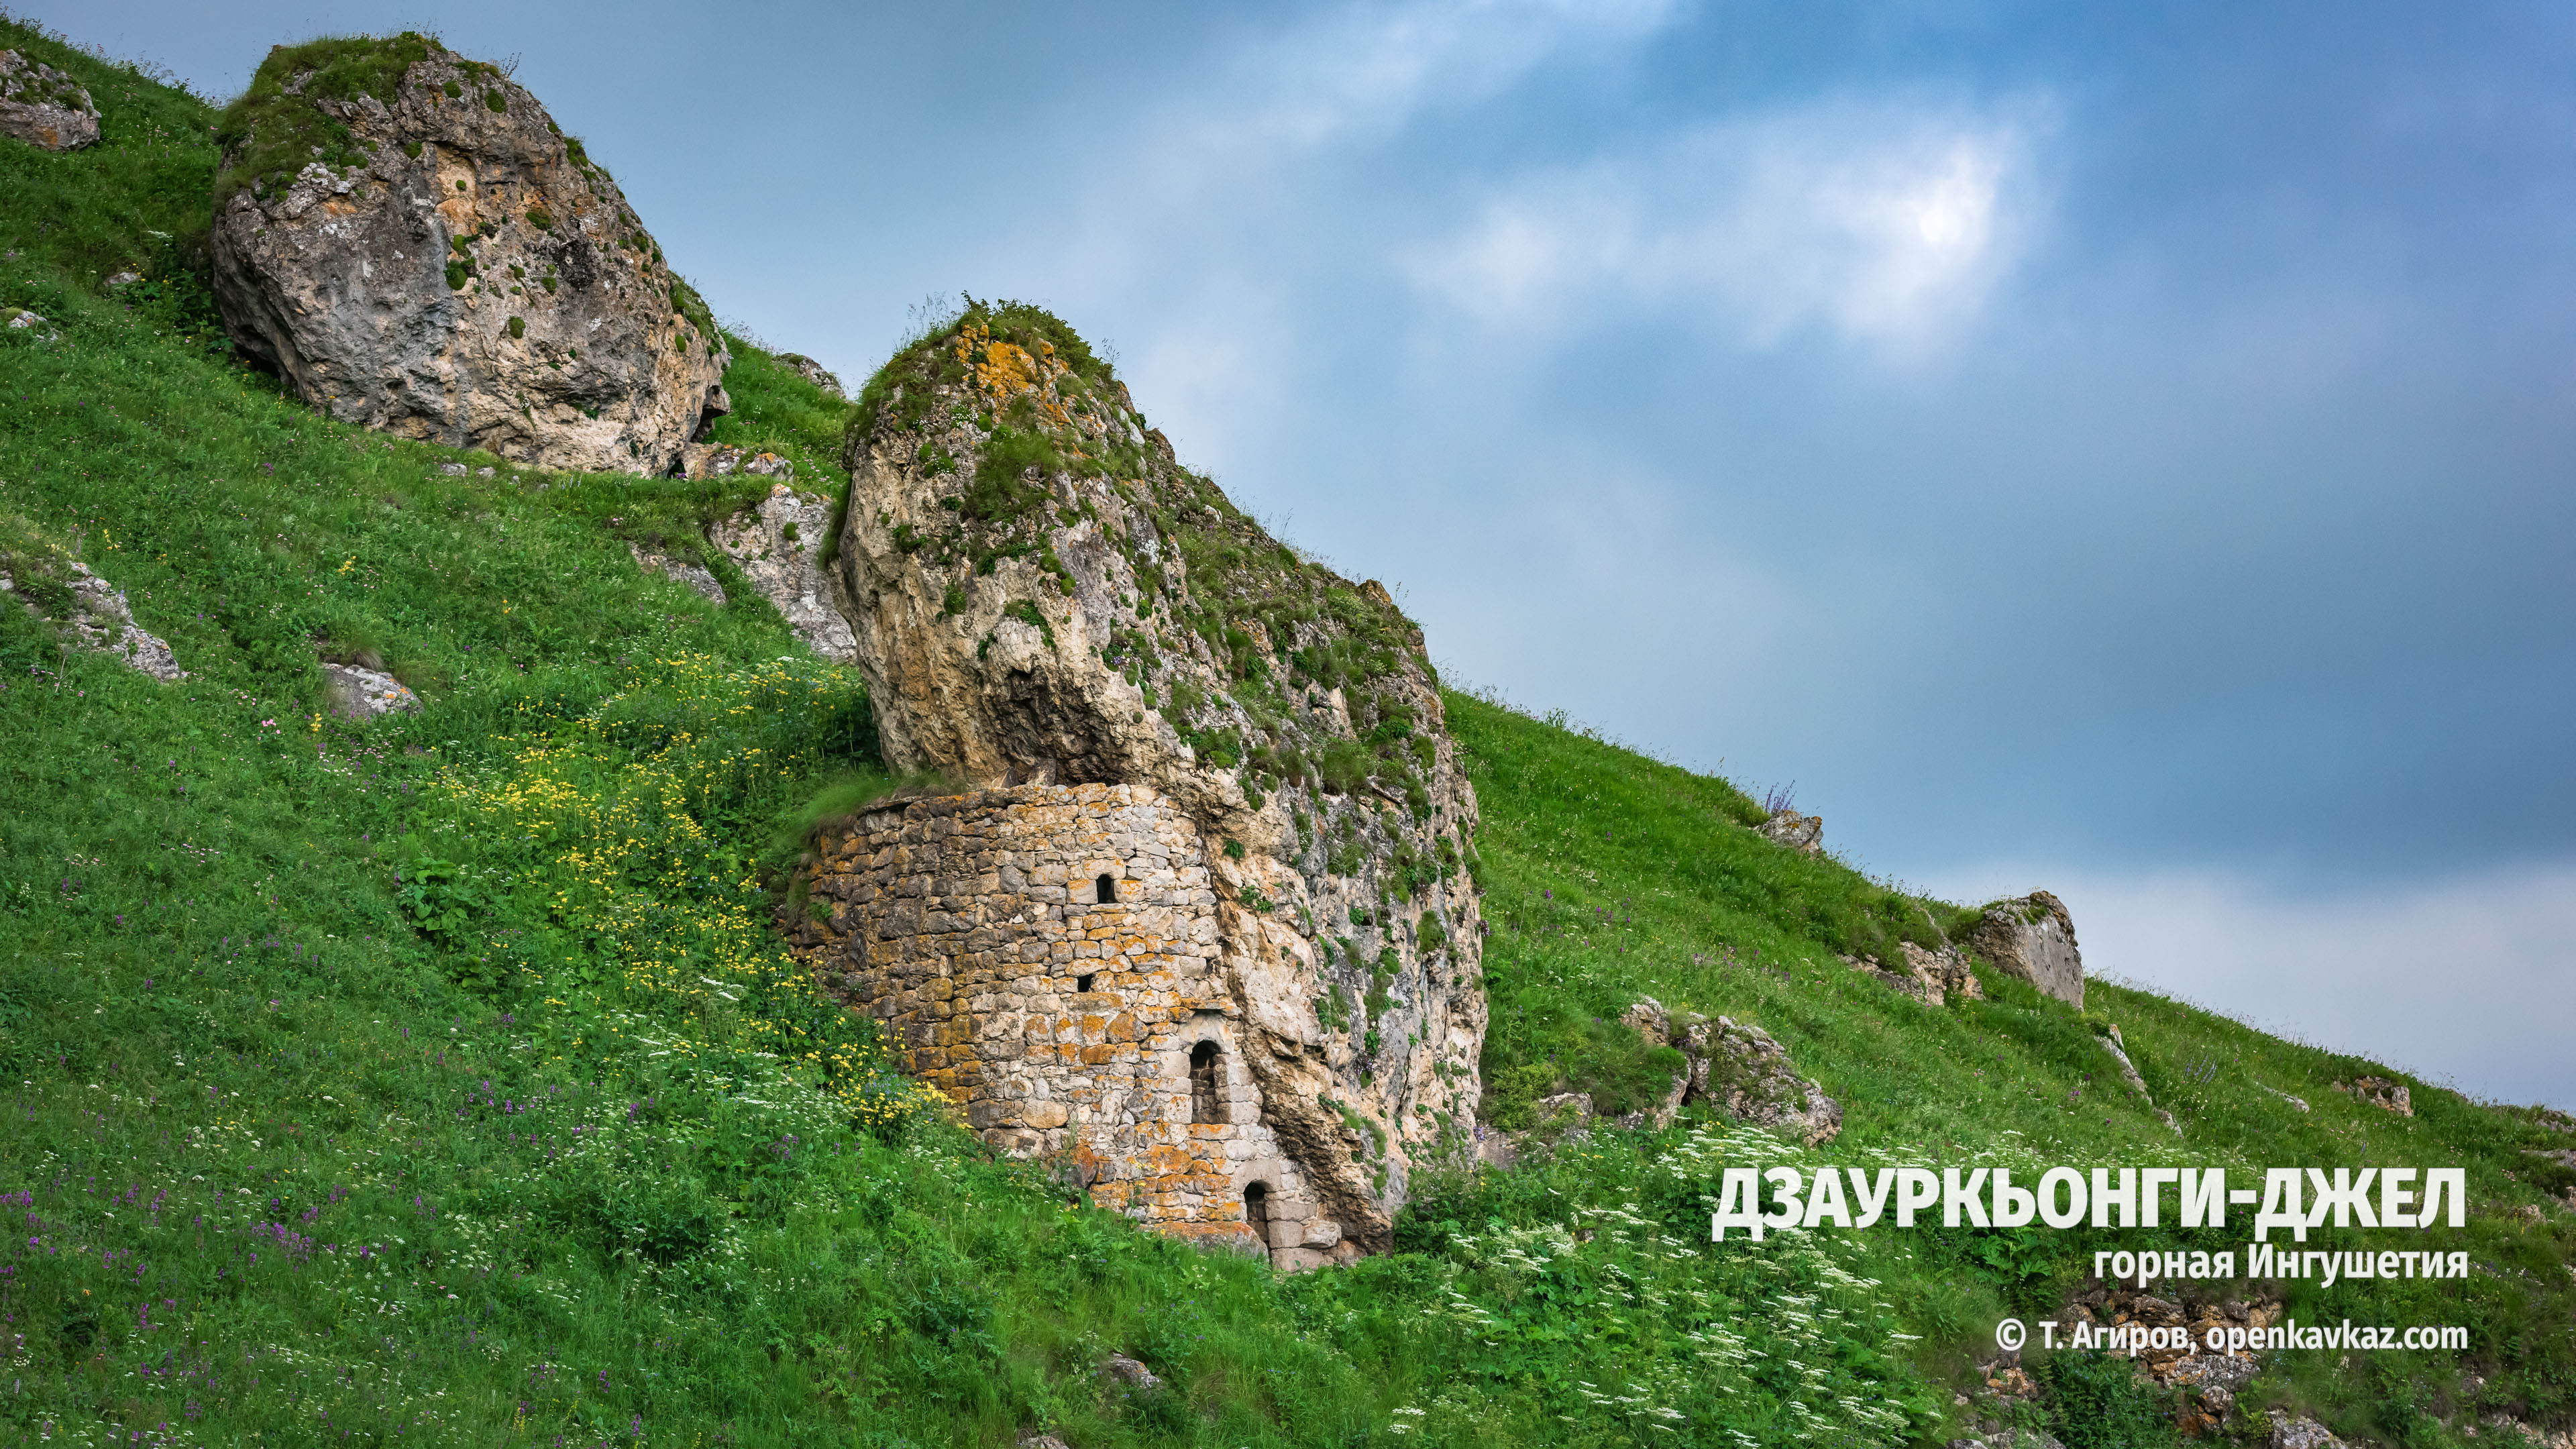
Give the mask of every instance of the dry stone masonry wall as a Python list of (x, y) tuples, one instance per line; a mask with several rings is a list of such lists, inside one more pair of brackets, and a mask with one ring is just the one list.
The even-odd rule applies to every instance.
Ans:
[(795, 928), (809, 950), (837, 940), (829, 982), (882, 1019), (910, 1072), (942, 1091), (995, 1148), (1052, 1162), (1106, 1202), (1164, 1231), (1216, 1246), (1267, 1252), (1284, 1266), (1310, 1266), (1354, 1253), (1264, 1121), (1261, 1095), (1241, 1049), (1248, 1026), (1221, 964), (1218, 898), (1196, 827), (1167, 799), (1140, 785), (1025, 786), (891, 803), (865, 813), (832, 840), (809, 874), (809, 907)]
[[(838, 556), (861, 669), (870, 685), (890, 763), (969, 786), (964, 812), (1007, 809), (1011, 787), (1109, 785), (1142, 788), (1192, 834), (1207, 880), (1210, 974), (1190, 987), (1225, 1026), (1259, 1124), (1342, 1242), (1383, 1250), (1417, 1163), (1471, 1153), (1485, 1007), (1473, 858), (1476, 802), (1450, 741), (1420, 634), (1376, 584), (1353, 585), (1269, 537), (1205, 478), (1181, 467), (1103, 363), (1063, 323), (1031, 307), (977, 305), (897, 356), (863, 391), (846, 452), (854, 479)], [(820, 962), (847, 981), (870, 928), (864, 912), (814, 945)], [(886, 1015), (864, 971), (852, 999)], [(1003, 935), (1032, 928), (1005, 915), (991, 928)], [(824, 859), (849, 847), (826, 832)]]
[(729, 357), (703, 302), (674, 273), (613, 180), (559, 130), (536, 99), (498, 69), (411, 35), (325, 42), (273, 51), (226, 117), (211, 251), (217, 300), (234, 342), (336, 418), (428, 442), (485, 448), (529, 465), (571, 469), (666, 473), (722, 398), (719, 380)]

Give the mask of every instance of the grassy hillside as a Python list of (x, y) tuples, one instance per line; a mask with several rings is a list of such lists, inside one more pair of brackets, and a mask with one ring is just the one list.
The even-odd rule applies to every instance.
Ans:
[[(2255, 1394), (2394, 1444), (2450, 1443), (2487, 1412), (2563, 1426), (2573, 1416), (2568, 1216), (2510, 1216), (2545, 1200), (2535, 1147), (2576, 1145), (2540, 1121), (2415, 1083), (2411, 1122), (2338, 1096), (2327, 1083), (2373, 1068), (2137, 993), (2095, 988), (2183, 1137), (2105, 1085), (2107, 1061), (2076, 1014), (1991, 976), (1988, 1001), (1928, 1010), (1845, 971), (1834, 953), (1939, 937), (1959, 914), (1759, 840), (1734, 789), (1463, 695), (1449, 703), (1485, 807), (1492, 1116), (1510, 1124), (1558, 1089), (1619, 1107), (1647, 1086), (1643, 1047), (1611, 1023), (1638, 994), (1761, 1023), (1848, 1108), (1843, 1136), (1813, 1153), (1701, 1116), (1661, 1133), (1600, 1133), (1517, 1170), (1430, 1179), (1389, 1257), (1290, 1280), (1148, 1237), (959, 1133), (793, 970), (766, 926), (778, 850), (814, 799), (864, 790), (878, 764), (863, 689), (807, 653), (747, 588), (722, 610), (632, 565), (629, 544), (683, 552), (766, 486), (547, 473), (341, 429), (230, 360), (197, 270), (215, 166), (210, 106), (10, 23), (0, 41), (75, 72), (107, 109), (101, 146), (62, 158), (0, 143), (0, 300), (54, 324), (0, 333), (0, 548), (20, 560), (70, 549), (119, 587), (192, 675), (167, 686), (64, 644), (42, 612), (0, 603), (0, 1186), (0, 1443), (1005, 1444), (1042, 1427), (1075, 1446), (1943, 1442), (1969, 1413), (1953, 1400), (1998, 1313), (2059, 1302), (2096, 1244), (2083, 1232), (1822, 1232), (1711, 1246), (1705, 1201), (1727, 1163), (2464, 1164), (2479, 1217), (2444, 1240), (2482, 1265), (2468, 1281), (2303, 1287), (2303, 1317), (2475, 1325), (2471, 1355), (2284, 1356)], [(738, 339), (724, 440), (781, 451), (829, 488), (847, 409)], [(380, 660), (421, 693), (425, 712), (354, 727), (322, 712), (321, 660)], [(2136, 1391), (2068, 1374), (2052, 1409), (2070, 1445), (2112, 1443), (2100, 1405)], [(1168, 1385), (1139, 1393), (1097, 1371), (1110, 1352), (1144, 1360)]]

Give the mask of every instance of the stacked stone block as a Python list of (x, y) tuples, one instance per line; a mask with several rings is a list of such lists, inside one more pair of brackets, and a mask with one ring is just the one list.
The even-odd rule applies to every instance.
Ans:
[[(1350, 1255), (1337, 1225), (1318, 1217), (1302, 1175), (1264, 1123), (1259, 1093), (1235, 1043), (1244, 1016), (1220, 965), (1217, 906), (1203, 840), (1175, 803), (1140, 785), (1030, 785), (890, 803), (825, 834), (809, 890), (829, 907), (829, 925), (801, 929), (829, 985), (882, 1022), (907, 1069), (948, 1096), (994, 1148), (1051, 1162), (1136, 1218), (1174, 1235), (1271, 1254), (1282, 1266), (1302, 1267)], [(1191, 1062), (1203, 1044), (1214, 1044), (1213, 1089), (1192, 1100)], [(1247, 1221), (1246, 1190), (1258, 1183), (1262, 1221)]]

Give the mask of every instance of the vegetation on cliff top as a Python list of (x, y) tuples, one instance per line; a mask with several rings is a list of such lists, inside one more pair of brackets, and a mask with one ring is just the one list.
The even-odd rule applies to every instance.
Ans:
[[(922, 565), (988, 575), (1003, 559), (1033, 558), (1065, 593), (1074, 586), (1050, 536), (1089, 518), (1126, 561), (1138, 585), (1104, 657), (1143, 690), (1205, 763), (1240, 772), (1254, 801), (1287, 789), (1349, 797), (1379, 783), (1407, 801), (1415, 819), (1428, 818), (1429, 738), (1410, 704), (1384, 686), (1407, 667), (1434, 678), (1417, 629), (1382, 592), (1372, 594), (1268, 535), (1209, 479), (1178, 464), (1104, 360), (1064, 321), (1032, 304), (967, 299), (952, 313), (935, 315), (863, 387), (851, 424), (851, 461), (870, 446), (906, 451), (930, 478), (956, 475), (956, 492), (941, 500), (952, 521), (899, 541)], [(1101, 519), (1088, 500), (1057, 496), (1052, 477), (1101, 480), (1133, 520)], [(1317, 699), (1342, 690), (1356, 737), (1318, 726)], [(1202, 653), (1219, 684), (1214, 693), (1167, 661)]]
[[(2285, 1283), (2302, 1321), (2470, 1324), (2469, 1353), (2280, 1354), (2245, 1395), (2259, 1409), (2320, 1412), (2357, 1440), (2449, 1446), (2491, 1413), (2555, 1429), (2576, 1420), (2567, 1178), (2537, 1151), (2576, 1148), (2560, 1117), (2507, 1110), (2107, 982), (2092, 987), (2181, 1139), (2114, 1086), (2087, 1021), (1991, 973), (1987, 1000), (1930, 1009), (1847, 972), (1832, 954), (1907, 923), (1910, 897), (1754, 838), (1733, 789), (1468, 695), (1447, 696), (1450, 725), (1484, 802), (1490, 1101), (1497, 1116), (1560, 1088), (1615, 1104), (1638, 1087), (1635, 1039), (1609, 1025), (1636, 995), (1758, 1022), (1850, 1109), (1840, 1139), (1802, 1150), (1699, 1117), (1663, 1133), (1603, 1132), (1515, 1171), (1425, 1180), (1390, 1256), (1292, 1280), (1149, 1237), (947, 1127), (778, 961), (750, 869), (779, 826), (871, 758), (863, 696), (741, 587), (722, 610), (630, 565), (628, 541), (687, 541), (767, 486), (559, 475), (341, 429), (225, 360), (184, 248), (212, 204), (214, 114), (199, 101), (10, 22), (0, 40), (77, 75), (105, 109), (101, 146), (65, 157), (0, 145), (0, 304), (33, 307), (61, 334), (0, 330), (0, 546), (20, 560), (71, 550), (124, 591), (193, 677), (166, 687), (64, 643), (43, 609), (0, 603), (0, 1168), (15, 1230), (0, 1246), (0, 1442), (323, 1442), (1008, 1444), (1041, 1427), (1076, 1445), (1939, 1443), (1960, 1429), (1997, 1316), (2060, 1304), (2104, 1234), (1959, 1228), (1707, 1242), (1709, 1174), (1726, 1163), (2458, 1164), (2469, 1171), (2472, 1222), (2403, 1243), (2468, 1251), (2470, 1278)], [(741, 442), (827, 454), (844, 409), (743, 343), (729, 377)], [(2071, 1365), (2030, 1408), (2072, 1443), (2171, 1442), (2126, 1374)], [(316, 655), (379, 658), (424, 695), (428, 711), (357, 727), (324, 714)], [(2331, 1090), (2365, 1071), (2411, 1082), (2412, 1119)], [(1132, 1394), (1096, 1372), (1110, 1351), (1142, 1358), (1169, 1387)], [(2117, 1246), (2238, 1247), (2187, 1232), (2136, 1230)], [(2324, 1229), (2311, 1248), (2400, 1246), (2394, 1235)]]
[(315, 161), (335, 169), (362, 167), (368, 160), (367, 144), (344, 122), (321, 111), (318, 101), (354, 102), (364, 97), (392, 105), (411, 67), (440, 52), (435, 40), (410, 30), (395, 36), (327, 38), (271, 49), (245, 91), (225, 108), (213, 131), (227, 157), (216, 181), (215, 204), (250, 186), (279, 188)]

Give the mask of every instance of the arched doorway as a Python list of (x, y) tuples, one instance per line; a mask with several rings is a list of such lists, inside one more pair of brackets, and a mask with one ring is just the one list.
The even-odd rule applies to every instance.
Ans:
[(1222, 1108), (1221, 1084), (1222, 1080), (1221, 1049), (1215, 1041), (1202, 1041), (1193, 1048), (1190, 1061), (1191, 1123), (1196, 1124), (1222, 1124), (1225, 1120)]
[(1269, 1191), (1266, 1184), (1257, 1181), (1247, 1185), (1244, 1191), (1245, 1214), (1247, 1224), (1266, 1250), (1272, 1246), (1272, 1238), (1268, 1197)]

